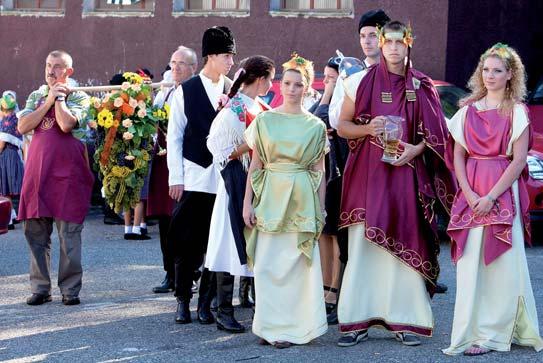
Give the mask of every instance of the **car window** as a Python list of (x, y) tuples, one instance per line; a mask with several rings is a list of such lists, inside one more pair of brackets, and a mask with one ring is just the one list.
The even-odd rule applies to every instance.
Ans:
[(440, 100), (441, 104), (444, 114), (447, 118), (451, 118), (458, 110), (459, 108), (458, 104), (459, 100), (466, 96), (467, 92), (460, 88), (455, 86), (438, 86), (437, 89), (440, 96)]
[(538, 83), (535, 89), (530, 97), (529, 104), (543, 105), (543, 77)]
[(275, 92), (270, 90), (265, 96), (260, 96), (260, 97), (266, 104), (270, 105), (275, 95)]

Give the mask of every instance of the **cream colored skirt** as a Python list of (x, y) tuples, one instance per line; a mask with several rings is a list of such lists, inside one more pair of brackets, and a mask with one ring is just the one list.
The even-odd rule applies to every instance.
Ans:
[[(517, 212), (513, 224), (512, 248), (485, 267), (482, 240), (484, 227), (471, 228), (463, 255), (457, 263), (457, 291), (450, 347), (442, 351), (446, 354), (453, 355), (460, 354), (474, 344), (496, 351), (509, 351), (512, 343), (525, 346), (531, 346), (537, 351), (543, 350), (543, 342), (540, 337), (536, 307), (527, 264), (524, 246), (524, 238), (520, 216)], [(520, 210), (518, 200), (518, 187), (516, 181), (513, 185), (516, 210)]]
[(297, 233), (269, 233), (259, 232), (256, 248), (254, 268), (254, 274), (256, 298), (255, 313), (252, 327), (253, 333), (269, 342), (286, 341), (296, 344), (304, 344), (326, 333), (327, 325), (322, 277), (318, 245), (314, 247), (312, 264), (308, 264), (308, 259), (304, 257), (297, 247)]
[(433, 318), (429, 296), (422, 276), (386, 251), (366, 239), (364, 223), (348, 227), (348, 261), (345, 269), (338, 306), (338, 318), (341, 332), (364, 330), (374, 326), (382, 327), (393, 332), (408, 332), (425, 336), (431, 336), (433, 328)]

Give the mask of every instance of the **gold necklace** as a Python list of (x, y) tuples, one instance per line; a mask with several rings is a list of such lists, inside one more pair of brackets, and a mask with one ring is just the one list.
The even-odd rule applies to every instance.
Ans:
[[(484, 104), (485, 110), (489, 110), (489, 108), (487, 102), (487, 96), (485, 96), (483, 100), (484, 102)], [(499, 108), (501, 104), (501, 102), (497, 104), (493, 109), (495, 108)]]

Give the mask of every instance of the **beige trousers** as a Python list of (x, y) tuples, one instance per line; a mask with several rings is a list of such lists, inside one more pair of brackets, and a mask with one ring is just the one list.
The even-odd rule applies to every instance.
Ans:
[(60, 242), (60, 254), (58, 278), (58, 285), (61, 291), (62, 295), (73, 296), (78, 296), (81, 288), (83, 272), (81, 262), (81, 234), (83, 225), (50, 218), (38, 218), (24, 221), (23, 230), (29, 246), (31, 255), (30, 268), (30, 275), (31, 289), (32, 293), (45, 294), (51, 294), (50, 263), (51, 237), (53, 229), (53, 221), (56, 225)]

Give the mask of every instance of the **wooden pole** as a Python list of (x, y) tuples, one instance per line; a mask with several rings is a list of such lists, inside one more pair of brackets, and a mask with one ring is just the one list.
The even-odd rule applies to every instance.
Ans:
[[(105, 92), (117, 90), (121, 90), (122, 85), (108, 85), (106, 86), (90, 86), (74, 87), (69, 89), (73, 91), (92, 92)], [(159, 83), (155, 83), (147, 84), (151, 87), (154, 88), (167, 87), (171, 87), (175, 85), (173, 83), (161, 82), (157, 82)]]

